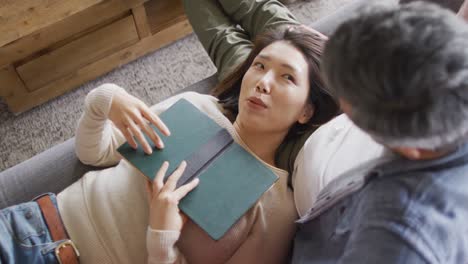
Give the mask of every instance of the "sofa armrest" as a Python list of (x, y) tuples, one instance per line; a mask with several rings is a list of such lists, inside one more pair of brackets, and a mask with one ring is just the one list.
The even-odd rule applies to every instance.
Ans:
[(75, 140), (72, 138), (21, 163), (0, 173), (0, 209), (15, 204), (28, 201), (40, 194), (47, 192), (57, 193), (79, 179), (85, 172), (96, 168), (82, 164), (77, 158), (74, 151)]

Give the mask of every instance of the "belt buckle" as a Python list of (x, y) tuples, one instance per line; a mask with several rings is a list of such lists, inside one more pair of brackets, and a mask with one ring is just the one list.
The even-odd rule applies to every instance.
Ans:
[(77, 259), (80, 255), (78, 250), (73, 242), (69, 239), (67, 239), (59, 244), (55, 249), (55, 254), (57, 259), (59, 263), (59, 264), (63, 264), (60, 257), (60, 249), (64, 248), (68, 246), (71, 246), (77, 257)]

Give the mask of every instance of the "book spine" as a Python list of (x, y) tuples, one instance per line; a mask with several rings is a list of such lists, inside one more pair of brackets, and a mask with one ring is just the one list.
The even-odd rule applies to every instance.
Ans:
[(183, 174), (177, 183), (177, 188), (185, 184), (194, 179), (201, 173), (218, 157), (233, 143), (233, 139), (226, 129), (220, 129), (219, 131), (196, 151), (189, 156), (186, 161), (187, 162), (187, 166)]

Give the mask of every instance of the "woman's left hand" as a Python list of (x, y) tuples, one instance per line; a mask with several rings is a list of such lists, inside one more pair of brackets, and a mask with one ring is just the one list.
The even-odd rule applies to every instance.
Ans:
[(179, 201), (197, 186), (199, 181), (197, 178), (186, 184), (176, 189), (177, 182), (183, 173), (186, 167), (186, 163), (184, 160), (175, 171), (169, 177), (165, 184), (164, 184), (163, 180), (168, 168), (169, 164), (168, 162), (164, 162), (157, 174), (153, 182), (147, 181), (147, 189), (150, 207), (149, 224), (152, 229), (161, 230), (166, 230), (181, 231), (186, 219), (186, 218), (180, 211), (178, 207)]

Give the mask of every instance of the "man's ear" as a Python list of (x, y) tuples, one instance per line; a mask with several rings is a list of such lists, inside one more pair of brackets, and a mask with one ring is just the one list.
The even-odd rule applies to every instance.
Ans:
[(299, 117), (298, 122), (301, 124), (305, 124), (313, 117), (315, 110), (315, 105), (308, 103), (304, 106), (304, 107), (300, 116)]
[(416, 148), (398, 147), (394, 148), (393, 149), (393, 150), (407, 158), (411, 160), (417, 160), (421, 159), (422, 154), (420, 150)]
[(402, 147), (393, 147), (395, 148), (390, 148), (394, 151), (395, 151), (401, 155), (411, 160), (420, 160), (433, 159), (438, 158), (447, 154), (449, 152), (447, 151), (442, 151), (423, 149), (418, 148)]

